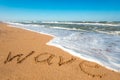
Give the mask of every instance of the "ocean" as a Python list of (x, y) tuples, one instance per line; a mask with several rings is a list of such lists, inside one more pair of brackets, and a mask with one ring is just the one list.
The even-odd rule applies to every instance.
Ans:
[(55, 46), (60, 48), (68, 52), (73, 55), (89, 61), (95, 62), (109, 69), (111, 69), (115, 71), (120, 72), (120, 22), (108, 22), (104, 21), (100, 22), (90, 22), (72, 21), (55, 21), (51, 22), (39, 21), (34, 22), (32, 21), (25, 22), (27, 21), (23, 21), (21, 22), (7, 22), (8, 24), (16, 27), (25, 29), (40, 33), (46, 34), (50, 35), (54, 37), (52, 40), (47, 43), (47, 45)]

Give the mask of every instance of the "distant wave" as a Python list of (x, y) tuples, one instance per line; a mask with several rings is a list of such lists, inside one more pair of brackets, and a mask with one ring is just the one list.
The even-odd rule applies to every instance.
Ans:
[(120, 29), (120, 23), (98, 23), (96, 22), (92, 23), (94, 22), (90, 23), (86, 22), (84, 23), (76, 22), (78, 23), (72, 22), (58, 22), (54, 21), (56, 22), (42, 22), (30, 23), (32, 22), (28, 23), (21, 23), (23, 24), (35, 26), (40, 26), (52, 28), (62, 29), (71, 30), (87, 31), (90, 31), (102, 33), (116, 35), (120, 35), (119, 33)]
[(51, 22), (43, 21), (40, 23), (47, 23), (60, 24), (71, 24), (84, 25), (94, 25), (98, 26), (96, 25), (105, 26), (120, 26), (120, 22), (119, 24), (108, 23), (104, 23), (94, 22), (89, 23), (87, 22), (77, 22), (79, 23), (71, 22), (61, 22), (53, 21), (54, 22), (49, 21)]

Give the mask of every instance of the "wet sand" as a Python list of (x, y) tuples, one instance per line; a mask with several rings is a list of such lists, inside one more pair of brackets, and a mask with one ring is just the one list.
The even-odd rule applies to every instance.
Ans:
[(53, 37), (43, 34), (41, 34), (25, 30), (9, 26), (6, 24), (0, 23), (0, 80), (120, 80), (120, 73), (109, 70), (95, 63), (90, 62), (71, 55), (71, 54), (68, 53), (56, 47), (47, 45), (45, 44), (53, 38)]

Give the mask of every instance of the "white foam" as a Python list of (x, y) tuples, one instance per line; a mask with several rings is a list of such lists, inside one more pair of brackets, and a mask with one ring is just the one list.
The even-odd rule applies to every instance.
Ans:
[[(66, 52), (70, 53), (72, 55), (80, 58), (88, 61), (97, 63), (106, 68), (112, 70), (117, 71), (115, 72), (120, 72), (120, 69), (117, 70), (111, 67), (104, 65), (104, 63), (99, 62), (101, 61), (96, 60), (93, 58), (87, 57), (89, 56), (84, 56), (84, 57), (78, 53), (75, 52), (75, 51), (68, 49), (65, 48), (57, 44), (50, 42), (48, 42), (47, 45), (52, 46), (58, 47), (59, 48)], [(51, 39), (51, 41), (52, 41), (52, 40)], [(114, 64), (114, 63), (113, 62), (113, 64)], [(118, 64), (117, 63), (117, 65), (118, 65)]]

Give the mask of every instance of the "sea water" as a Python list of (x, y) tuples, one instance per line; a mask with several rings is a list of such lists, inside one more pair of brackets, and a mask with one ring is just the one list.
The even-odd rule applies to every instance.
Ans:
[(25, 29), (30, 30), (37, 32), (38, 32), (51, 35), (54, 36), (54, 39), (53, 39), (46, 44), (50, 45), (55, 46), (60, 48), (68, 52), (73, 55), (90, 61), (95, 62), (105, 67), (113, 70), (116, 71), (120, 72), (120, 37), (119, 33), (120, 29), (120, 25), (118, 22), (117, 24), (113, 23), (88, 23), (64, 22), (49, 22), (25, 23), (25, 22), (20, 23), (22, 22), (18, 23), (8, 23), (11, 25), (16, 26), (16, 27)]

